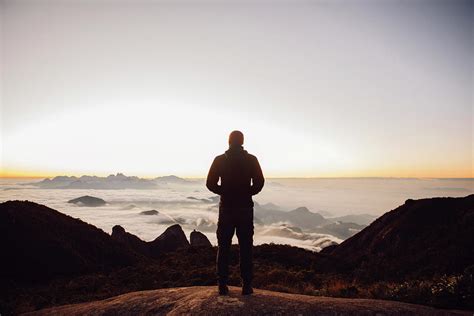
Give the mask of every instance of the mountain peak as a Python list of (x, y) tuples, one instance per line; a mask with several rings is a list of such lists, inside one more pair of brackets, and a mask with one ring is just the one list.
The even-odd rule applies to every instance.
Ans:
[(150, 244), (152, 253), (158, 253), (176, 250), (176, 249), (184, 247), (189, 246), (189, 242), (182, 228), (179, 224), (174, 224), (166, 229), (163, 233), (154, 240), (149, 243)]
[(188, 180), (185, 179), (177, 176), (175, 175), (169, 175), (167, 176), (156, 177), (154, 180), (157, 181), (155, 182), (172, 184), (174, 183), (181, 184), (188, 183)]
[(200, 232), (195, 230), (193, 230), (190, 234), (190, 245), (196, 247), (212, 247), (212, 245), (207, 237), (207, 236)]
[(301, 206), (303, 207), (299, 207), (291, 211), (292, 212), (296, 213), (300, 213), (305, 214), (312, 213), (307, 207)]

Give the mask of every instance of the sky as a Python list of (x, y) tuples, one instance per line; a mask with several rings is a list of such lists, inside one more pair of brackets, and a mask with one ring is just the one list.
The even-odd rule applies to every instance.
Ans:
[(230, 1), (163, 1), (75, 0), (51, 1), (0, 0), (0, 155), (0, 176), (38, 176), (122, 173), (148, 177), (171, 174), (187, 177), (204, 177), (213, 158), (227, 149), (227, 135), (238, 128), (245, 134), (245, 148), (258, 158), (267, 177), (473, 177), (473, 136), (474, 6), (472, 1), (341, 1)]

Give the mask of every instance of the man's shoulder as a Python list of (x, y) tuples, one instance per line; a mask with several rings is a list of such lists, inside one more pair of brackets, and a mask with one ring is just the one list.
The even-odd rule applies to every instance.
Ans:
[(225, 153), (223, 154), (217, 155), (214, 159), (215, 161), (219, 161), (225, 159)]
[(248, 153), (247, 154), (249, 159), (253, 160), (257, 160), (257, 157), (255, 155)]
[[(254, 155), (247, 152), (246, 151), (244, 157), (251, 160), (257, 160), (257, 157)], [(221, 161), (226, 159), (226, 154), (224, 153), (219, 155), (218, 155), (214, 158), (216, 162), (217, 161)]]

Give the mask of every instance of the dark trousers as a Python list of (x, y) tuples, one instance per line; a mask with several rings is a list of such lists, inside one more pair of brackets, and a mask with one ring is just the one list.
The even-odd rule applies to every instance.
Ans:
[(218, 246), (217, 261), (217, 272), (219, 283), (227, 283), (229, 274), (229, 256), (232, 239), (235, 230), (238, 239), (240, 250), (240, 270), (243, 283), (251, 284), (253, 273), (252, 253), (254, 228), (253, 223), (253, 207), (220, 207), (217, 231)]

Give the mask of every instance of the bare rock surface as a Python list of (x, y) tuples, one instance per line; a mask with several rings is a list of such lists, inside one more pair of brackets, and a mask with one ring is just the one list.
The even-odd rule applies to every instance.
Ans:
[(390, 301), (366, 299), (351, 299), (311, 296), (283, 293), (256, 289), (254, 295), (248, 296), (242, 296), (238, 287), (230, 287), (230, 296), (218, 296), (216, 287), (210, 286), (189, 287), (162, 289), (129, 293), (103, 300), (49, 308), (26, 314), (27, 315), (177, 315), (187, 314), (198, 315), (372, 315), (376, 316), (393, 315), (472, 315), (473, 312), (441, 310), (419, 305)]
[(196, 247), (212, 247), (212, 245), (206, 235), (198, 231), (195, 230), (190, 233), (190, 245)]

